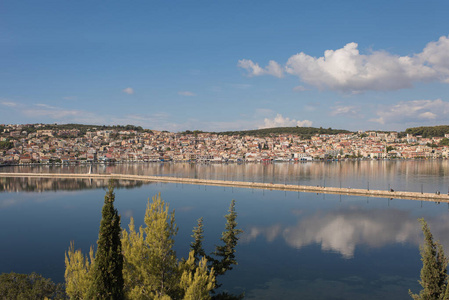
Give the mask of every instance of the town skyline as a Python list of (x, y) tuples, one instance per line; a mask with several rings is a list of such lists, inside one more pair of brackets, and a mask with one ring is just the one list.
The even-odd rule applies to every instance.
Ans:
[(338, 132), (325, 129), (305, 136), (289, 133), (283, 133), (266, 136), (244, 135), (230, 135), (201, 132), (192, 132), (176, 133), (165, 131), (153, 131), (129, 125), (113, 128), (61, 127), (57, 128), (46, 124), (35, 124), (31, 125), (2, 125), (0, 133), (0, 165), (55, 164), (64, 164), (124, 162), (183, 162), (198, 163), (287, 162), (293, 162), (319, 160), (376, 159), (449, 159), (449, 125), (429, 137), (427, 133), (421, 135), (409, 133), (405, 134), (394, 132)]
[(343, 1), (261, 1), (191, 2), (111, 1), (107, 3), (50, 1), (17, 1), (7, 0), (2, 2), (0, 35), (0, 119), (2, 124), (70, 123), (116, 125), (130, 124), (160, 131), (181, 132), (187, 130), (218, 132), (277, 127), (328, 127), (356, 131), (360, 130), (401, 131), (413, 127), (449, 124), (449, 22), (447, 15), (449, 3), (441, 1), (390, 1), (362, 2), (353, 0)]

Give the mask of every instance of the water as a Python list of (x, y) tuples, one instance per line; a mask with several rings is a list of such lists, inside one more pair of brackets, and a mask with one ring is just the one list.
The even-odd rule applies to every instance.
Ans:
[[(449, 204), (405, 200), (246, 189), (176, 184), (121, 182), (122, 186), (116, 190), (116, 206), (122, 217), (122, 227), (126, 227), (132, 215), (138, 225), (142, 224), (148, 198), (159, 192), (176, 212), (176, 222), (180, 228), (176, 241), (176, 250), (179, 257), (186, 257), (189, 250), (190, 236), (198, 218), (204, 217), (206, 251), (210, 253), (219, 241), (231, 199), (235, 199), (239, 226), (245, 231), (237, 248), (237, 259), (240, 264), (222, 278), (223, 287), (234, 293), (246, 292), (246, 299), (409, 299), (408, 288), (417, 293), (420, 288), (418, 282), (421, 264), (418, 246), (422, 239), (418, 218), (423, 217), (427, 220), (434, 235), (449, 252)], [(64, 270), (64, 254), (72, 240), (85, 253), (96, 243), (106, 182), (84, 180), (14, 179), (0, 178), (0, 185), (5, 191), (0, 194), (0, 258), (0, 272), (38, 273), (62, 283)], [(185, 173), (203, 178), (218, 178), (233, 169), (235, 177), (261, 178), (272, 172), (271, 179), (283, 182), (282, 174), (294, 174), (308, 167), (309, 183), (320, 180), (320, 174), (337, 174), (338, 169), (345, 170), (345, 181), (360, 182), (359, 177), (370, 178), (370, 184), (382, 186), (387, 178), (404, 187), (412, 185), (400, 182), (406, 177), (420, 187), (420, 178), (440, 189), (446, 182), (446, 161), (418, 162), (399, 162), (392, 165), (375, 162), (376, 169), (370, 162), (343, 164), (324, 164), (224, 165), (146, 165), (95, 166), (110, 172), (131, 172), (136, 170), (153, 174)], [(64, 172), (81, 170), (66, 168), (51, 170)], [(339, 184), (339, 180), (327, 177), (326, 182)], [(349, 176), (351, 171), (357, 171), (355, 175)]]
[[(285, 163), (261, 164), (257, 163), (241, 164), (200, 164), (178, 163), (145, 163), (106, 165), (92, 165), (92, 173), (112, 173), (146, 175), (152, 175), (240, 181), (306, 185), (336, 187), (346, 187), (365, 189), (387, 190), (391, 188), (398, 191), (422, 192), (433, 193), (437, 191), (444, 193), (449, 192), (449, 160), (396, 160), (392, 161), (354, 161), (332, 162)], [(72, 166), (6, 167), (0, 168), (0, 172), (30, 172), (53, 173), (89, 173), (90, 165)]]

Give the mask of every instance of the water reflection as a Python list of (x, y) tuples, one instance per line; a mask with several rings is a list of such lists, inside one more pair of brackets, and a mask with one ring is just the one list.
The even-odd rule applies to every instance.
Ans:
[[(75, 191), (89, 189), (98, 189), (107, 187), (109, 183), (109, 180), (76, 179), (68, 179), (60, 178), (62, 179), (42, 178), (32, 178), (0, 177), (0, 192), (21, 192), (19, 191), (32, 192), (57, 191)], [(150, 183), (138, 181), (120, 180), (115, 180), (115, 186), (118, 188), (131, 188), (140, 187), (145, 184), (150, 184)]]
[[(265, 182), (330, 186), (339, 187), (368, 188), (372, 189), (385, 190), (392, 188), (399, 191), (428, 192), (432, 193), (438, 190), (445, 194), (449, 189), (448, 179), (449, 175), (449, 160), (399, 160), (395, 161), (354, 161), (332, 162), (287, 163), (253, 164), (200, 164), (178, 163), (136, 163), (109, 165), (92, 165), (92, 173), (112, 173), (146, 175), (158, 175), (207, 179), (248, 181), (253, 182)], [(84, 173), (88, 173), (91, 165), (40, 166), (4, 167), (0, 169), (0, 172)]]
[[(396, 243), (406, 243), (417, 245), (422, 241), (422, 235), (416, 216), (406, 211), (394, 209), (387, 210), (381, 209), (368, 210), (357, 207), (324, 213), (320, 212), (311, 216), (300, 217), (296, 225), (283, 227), (280, 223), (265, 227), (251, 226), (246, 230), (242, 240), (245, 243), (249, 243), (261, 236), (265, 237), (266, 241), (270, 243), (279, 238), (283, 238), (287, 245), (297, 249), (313, 244), (318, 244), (323, 251), (330, 251), (339, 253), (346, 259), (353, 258), (356, 247), (361, 246), (366, 246), (370, 248), (377, 248)], [(440, 238), (444, 247), (449, 250), (449, 217), (445, 215), (427, 220), (434, 235)]]
[[(338, 297), (345, 299), (408, 299), (408, 289), (419, 290), (417, 282), (421, 265), (417, 246), (422, 240), (418, 218), (424, 216), (436, 238), (442, 240), (445, 249), (449, 249), (449, 223), (447, 206), (424, 202), (422, 208), (419, 201), (395, 200), (388, 203), (386, 199), (370, 198), (369, 205), (365, 198), (336, 195), (318, 195), (311, 193), (303, 193), (216, 187), (158, 183), (134, 188), (117, 190), (116, 205), (122, 217), (122, 228), (128, 224), (130, 216), (134, 216), (137, 222), (143, 222), (148, 197), (160, 192), (164, 198), (176, 212), (176, 222), (180, 229), (176, 239), (177, 254), (185, 257), (188, 252), (193, 228), (198, 218), (203, 216), (205, 227), (205, 249), (209, 253), (220, 238), (224, 225), (223, 216), (227, 210), (231, 199), (237, 200), (238, 223), (245, 233), (235, 255), (239, 263), (222, 281), (234, 293), (245, 292), (248, 299), (332, 299)], [(76, 191), (69, 190), (76, 180), (71, 180), (66, 191), (39, 193), (19, 192), (0, 192), (0, 239), (6, 241), (0, 248), (0, 256), (4, 258), (0, 267), (0, 272), (38, 272), (59, 282), (63, 282), (64, 266), (64, 253), (72, 239), (86, 253), (91, 245), (96, 244), (104, 194), (102, 188)], [(19, 179), (19, 186), (24, 185)]]

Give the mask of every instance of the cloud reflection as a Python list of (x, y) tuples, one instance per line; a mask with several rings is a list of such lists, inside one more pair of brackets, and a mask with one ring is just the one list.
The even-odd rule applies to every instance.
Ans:
[[(363, 245), (373, 248), (377, 248), (396, 243), (409, 243), (417, 245), (422, 241), (421, 229), (416, 217), (405, 211), (395, 210), (365, 210), (357, 208), (324, 213), (319, 213), (299, 219), (296, 225), (282, 228), (281, 224), (276, 224), (266, 227), (253, 226), (246, 230), (241, 242), (250, 242), (260, 236), (264, 236), (268, 242), (273, 242), (277, 237), (282, 237), (288, 245), (298, 249), (311, 244), (320, 244), (323, 251), (331, 251), (339, 253), (345, 258), (353, 258), (356, 247)], [(427, 219), (435, 238), (441, 238), (449, 236), (449, 219), (446, 215), (437, 218)], [(441, 241), (447, 250), (449, 242), (447, 237)]]

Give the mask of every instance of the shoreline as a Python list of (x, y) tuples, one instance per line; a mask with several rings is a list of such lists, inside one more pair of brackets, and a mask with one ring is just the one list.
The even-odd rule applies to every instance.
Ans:
[(373, 190), (330, 187), (299, 185), (266, 183), (237, 181), (213, 180), (178, 177), (158, 176), (132, 175), (108, 173), (110, 174), (85, 174), (63, 173), (0, 173), (0, 177), (17, 177), (40, 178), (58, 178), (81, 179), (101, 179), (105, 180), (114, 179), (150, 182), (184, 183), (186, 184), (216, 186), (259, 189), (314, 193), (327, 194), (336, 194), (352, 196), (362, 196), (383, 198), (396, 199), (402, 199), (417, 200), (449, 203), (449, 194), (426, 193), (399, 191)]
[(207, 160), (170, 160), (138, 161), (140, 160), (132, 161), (87, 161), (83, 160), (68, 162), (55, 162), (43, 163), (39, 162), (21, 163), (0, 163), (0, 167), (17, 167), (34, 166), (32, 167), (41, 166), (79, 166), (100, 165), (133, 164), (176, 164), (214, 164), (219, 165), (242, 164), (267, 164), (290, 163), (306, 163), (323, 162), (327, 163), (334, 162), (350, 162), (373, 161), (407, 161), (448, 160), (449, 158), (443, 157), (432, 158), (428, 157), (402, 158), (401, 157), (391, 158), (371, 158), (361, 157), (359, 158), (322, 159), (315, 159), (307, 160), (299, 159), (279, 160), (275, 159), (265, 160), (249, 160), (245, 159), (239, 160), (219, 161)]

